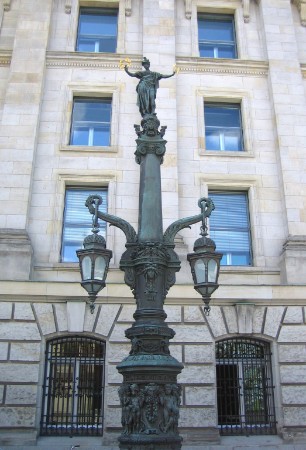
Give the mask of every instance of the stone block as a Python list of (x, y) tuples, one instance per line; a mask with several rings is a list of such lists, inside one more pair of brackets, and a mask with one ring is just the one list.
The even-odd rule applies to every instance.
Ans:
[(56, 320), (58, 329), (58, 331), (66, 331), (68, 330), (67, 311), (67, 304), (59, 303), (55, 303), (57, 304), (54, 304)]
[(253, 315), (253, 333), (256, 333), (261, 334), (263, 329), (263, 321), (266, 308), (264, 307), (255, 307), (255, 309)]
[(8, 385), (6, 392), (6, 402), (5, 400), (6, 405), (17, 404), (36, 404), (37, 398), (37, 385)]
[(182, 362), (182, 345), (177, 345), (170, 343), (170, 348), (169, 346), (171, 356), (172, 356), (178, 360), (180, 362)]
[(210, 345), (185, 345), (184, 348), (184, 354), (185, 362), (188, 363), (209, 363), (214, 361), (214, 351), (215, 353), (214, 347), (211, 343)]
[(22, 364), (0, 363), (0, 382), (12, 382), (21, 383), (23, 382), (36, 383), (38, 379), (38, 374), (39, 368), (38, 364)]
[(8, 302), (0, 302), (0, 319), (11, 319), (12, 317), (12, 303)]
[(250, 334), (252, 331), (252, 326), (254, 309), (254, 305), (250, 304), (237, 304), (236, 307), (237, 314), (238, 320), (238, 327), (239, 333), (246, 333)]
[(217, 426), (217, 416), (215, 408), (193, 408), (189, 407), (187, 408), (181, 407), (180, 410), (179, 427), (192, 427), (190, 428), (198, 427), (210, 427)]
[(110, 384), (118, 384), (122, 383), (123, 378), (121, 374), (117, 371), (116, 365), (110, 364), (109, 364), (107, 368), (107, 383)]
[(40, 360), (41, 350), (41, 344), (39, 343), (26, 343), (22, 342), (14, 343), (15, 342), (11, 343), (10, 360), (13, 361), (38, 361)]
[(113, 343), (109, 345), (107, 352), (108, 356), (108, 361), (118, 363), (122, 361), (129, 353), (131, 349), (131, 345), (129, 344), (121, 344), (123, 343), (117, 344)]
[(181, 383), (191, 384), (210, 383), (214, 383), (216, 375), (214, 366), (210, 365), (185, 365), (184, 369), (178, 376), (178, 382)]
[(216, 402), (216, 391), (214, 387), (192, 386), (185, 386), (185, 401), (186, 405), (203, 406), (203, 405), (208, 406), (212, 405), (214, 406)]
[(105, 393), (106, 395), (105, 401), (108, 406), (120, 406), (120, 402), (118, 393), (119, 385), (117, 386), (108, 386)]
[(289, 426), (293, 427), (296, 426), (300, 426), (304, 427), (306, 422), (306, 407), (285, 407), (283, 408), (284, 420), (284, 426)]
[(34, 307), (37, 317), (41, 330), (44, 335), (55, 333), (56, 329), (54, 319), (52, 304), (42, 303), (36, 303), (38, 304), (34, 304)]
[(1, 339), (6, 338), (4, 339), (11, 340), (39, 340), (41, 339), (39, 331), (36, 323), (25, 323), (21, 324), (17, 322), (2, 322), (0, 325), (0, 335)]
[(303, 323), (303, 314), (302, 307), (294, 306), (289, 306), (287, 309), (283, 323)]
[(1, 268), (0, 275), (0, 280), (29, 280), (32, 268), (32, 261), (33, 251), (30, 239), (26, 230), (18, 229), (8, 228), (6, 229), (0, 229), (0, 264)]
[(134, 320), (133, 315), (136, 309), (135, 305), (124, 305), (119, 316), (118, 321), (126, 322), (130, 322), (130, 323), (134, 322)]
[[(95, 332), (104, 336), (108, 336), (116, 318), (118, 314), (120, 306), (118, 305), (108, 304), (104, 304), (101, 306), (101, 310), (100, 312), (95, 330)], [(113, 337), (113, 332), (112, 335)]]
[(280, 307), (268, 307), (266, 316), (264, 330), (264, 334), (271, 336), (276, 337), (277, 334), (281, 324), (281, 320), (284, 312), (284, 307), (278, 306)]
[(30, 303), (23, 303), (25, 302), (19, 303), (20, 302), (16, 303), (15, 302), (14, 313), (14, 319), (17, 320), (35, 320), (35, 319)]
[(283, 404), (296, 404), (294, 405), (301, 404), (306, 404), (306, 385), (300, 386), (289, 386), (285, 385), (287, 386), (282, 386), (282, 398)]
[(283, 325), (281, 329), (278, 340), (278, 342), (297, 342), (303, 343), (301, 342), (306, 342), (306, 326), (304, 325)]
[(27, 428), (35, 426), (35, 421), (36, 407), (20, 407), (18, 406), (14, 407), (10, 407), (9, 406), (0, 408), (0, 423), (2, 427), (6, 427), (13, 428), (15, 427), (20, 428), (22, 427)]
[(67, 319), (68, 331), (71, 332), (83, 332), (84, 328), (84, 324), (85, 312), (86, 305), (85, 302), (76, 302), (68, 301), (67, 304)]
[(213, 334), (215, 337), (227, 334), (227, 332), (223, 316), (221, 311), (221, 307), (213, 306), (211, 309), (210, 314), (211, 315), (207, 316), (207, 320), (211, 329)]
[(291, 383), (289, 384), (301, 383), (301, 381), (306, 380), (306, 365), (284, 365), (280, 366), (280, 378), (282, 383)]
[(306, 345), (290, 344), (292, 345), (279, 345), (278, 347), (279, 361), (282, 362), (305, 362), (306, 364)]
[(110, 428), (117, 427), (121, 429), (122, 428), (121, 421), (121, 408), (117, 407), (119, 408), (113, 407), (115, 408), (107, 408), (105, 412), (105, 426)]
[(127, 342), (131, 342), (125, 336), (125, 331), (127, 327), (126, 324), (116, 324), (113, 329), (111, 334), (110, 339), (109, 337), (110, 342), (122, 342), (126, 343)]
[(228, 330), (229, 330), (229, 333), (237, 333), (238, 331), (238, 326), (236, 309), (230, 306), (226, 306), (222, 308), (225, 318)]
[(165, 304), (164, 309), (167, 315), (167, 317), (166, 321), (171, 323), (172, 322), (181, 322), (182, 320), (182, 310), (181, 306), (173, 306), (166, 305)]
[(85, 316), (84, 327), (84, 331), (87, 331), (92, 332), (94, 328), (94, 326), (96, 322), (97, 315), (99, 311), (100, 307), (96, 306), (95, 310), (94, 311), (92, 315), (89, 308), (85, 308)]
[(187, 322), (195, 322), (204, 323), (204, 319), (201, 308), (198, 306), (185, 306), (184, 309), (184, 321)]
[(7, 360), (8, 356), (8, 343), (6, 342), (0, 342), (0, 360), (5, 361), (3, 360)]
[(207, 326), (203, 324), (202, 326), (196, 325), (179, 325), (175, 326), (175, 330), (176, 334), (172, 342), (180, 342), (184, 343), (189, 342), (196, 343), (207, 342), (211, 342), (212, 338)]

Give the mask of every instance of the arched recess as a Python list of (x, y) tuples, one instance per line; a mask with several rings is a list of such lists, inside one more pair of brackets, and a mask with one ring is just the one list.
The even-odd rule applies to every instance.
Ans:
[(70, 335), (51, 338), (46, 343), (44, 380), (43, 385), (43, 396), (40, 429), (40, 435), (67, 436), (101, 436), (103, 432), (103, 413), (105, 374), (105, 341), (92, 337), (77, 335)]
[(217, 392), (218, 424), (221, 435), (263, 435), (276, 434), (276, 426), (273, 379), (270, 342), (251, 337), (239, 336), (238, 337), (222, 339), (216, 342), (216, 370)]

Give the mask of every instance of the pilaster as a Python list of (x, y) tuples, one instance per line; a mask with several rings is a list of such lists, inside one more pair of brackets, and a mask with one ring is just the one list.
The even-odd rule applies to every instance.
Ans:
[[(5, 169), (6, 176), (2, 178), (1, 190), (3, 195), (0, 210), (0, 226), (6, 229), (23, 231), (26, 235), (28, 219), (28, 210), (31, 192), (31, 186), (32, 172), (34, 167), (35, 155), (42, 91), (45, 69), (45, 56), (48, 40), (52, 0), (33, 0), (20, 2), (19, 16), (17, 24), (10, 68), (3, 108), (3, 113), (1, 125), (0, 160)], [(18, 240), (14, 246), (18, 246)], [(31, 251), (27, 256), (31, 257)]]
[[(264, 29), (266, 36), (265, 42), (269, 63), (269, 86), (271, 97), (274, 107), (276, 132), (278, 137), (278, 152), (279, 172), (284, 208), (284, 218), (286, 222), (289, 241), (294, 240), (306, 235), (306, 181), (305, 177), (306, 161), (305, 149), (306, 129), (304, 125), (306, 117), (306, 103), (304, 86), (298, 54), (290, 0), (266, 0), (259, 2)], [(294, 259), (291, 252), (295, 252), (296, 262), (299, 266), (298, 260), (306, 258), (306, 246), (301, 247), (297, 252), (297, 246), (285, 245), (282, 257), (282, 269), (287, 268), (282, 276), (287, 283), (305, 283), (306, 269), (305, 264), (301, 264), (298, 272), (289, 267)]]

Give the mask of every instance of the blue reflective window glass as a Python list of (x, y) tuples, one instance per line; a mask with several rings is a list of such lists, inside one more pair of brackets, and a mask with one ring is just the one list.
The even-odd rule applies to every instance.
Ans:
[(114, 9), (100, 8), (80, 8), (78, 33), (76, 47), (76, 51), (87, 52), (110, 52), (112, 53), (116, 52), (117, 40), (117, 32), (118, 10)]
[(235, 33), (234, 18), (232, 15), (212, 14), (198, 14), (198, 29), (199, 51), (201, 57), (216, 58), (228, 58), (230, 59), (237, 58), (236, 42)]
[(236, 151), (243, 151), (243, 134), (241, 116), (241, 109), (239, 104), (213, 103), (209, 103), (205, 102), (204, 109), (205, 127), (206, 149), (209, 150)]
[(110, 144), (111, 107), (111, 98), (105, 98), (93, 99), (85, 98), (74, 98), (71, 129), (70, 145), (91, 146), (109, 146)]
[[(64, 262), (77, 262), (76, 250), (81, 249), (83, 245), (84, 238), (91, 233), (92, 225), (92, 217), (85, 206), (85, 202), (89, 195), (100, 195), (103, 201), (99, 208), (103, 212), (107, 212), (107, 189), (94, 189), (66, 188), (65, 203), (62, 238), (61, 261)], [(100, 234), (105, 237), (106, 235), (106, 222), (102, 221), (99, 221), (100, 229)]]
[(210, 236), (216, 242), (217, 251), (223, 253), (223, 257), (221, 261), (221, 265), (252, 265), (250, 228), (248, 204), (248, 197), (246, 192), (222, 192), (214, 191), (209, 193), (209, 197), (214, 201), (215, 208), (210, 218)]

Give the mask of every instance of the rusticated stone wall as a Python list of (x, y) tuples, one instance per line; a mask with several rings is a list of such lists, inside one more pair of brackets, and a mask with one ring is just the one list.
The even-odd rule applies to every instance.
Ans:
[[(241, 304), (234, 306), (212, 307), (210, 316), (205, 317), (202, 306), (184, 306), (176, 305), (166, 306), (168, 321), (176, 332), (171, 349), (171, 354), (184, 363), (185, 368), (179, 378), (183, 388), (180, 424), (182, 431), (215, 428), (217, 416), (216, 405), (214, 342), (221, 338), (233, 336), (254, 336), (265, 339), (271, 342), (278, 426), (285, 429), (302, 427), (305, 423), (306, 407), (306, 341), (305, 308), (301, 307), (267, 306), (256, 306), (249, 304)], [(121, 426), (120, 419), (121, 415), (117, 390), (122, 380), (115, 367), (128, 354), (130, 346), (124, 334), (124, 330), (129, 327), (133, 320), (134, 305), (105, 304), (97, 306), (93, 315), (84, 307), (84, 303), (73, 302), (67, 303), (47, 303), (1, 302), (0, 307), (0, 367), (0, 426), (3, 431), (9, 428), (38, 430), (40, 417), (41, 389), (43, 378), (45, 342), (48, 338), (69, 333), (99, 336), (107, 342), (107, 357), (105, 401), (105, 432)]]

